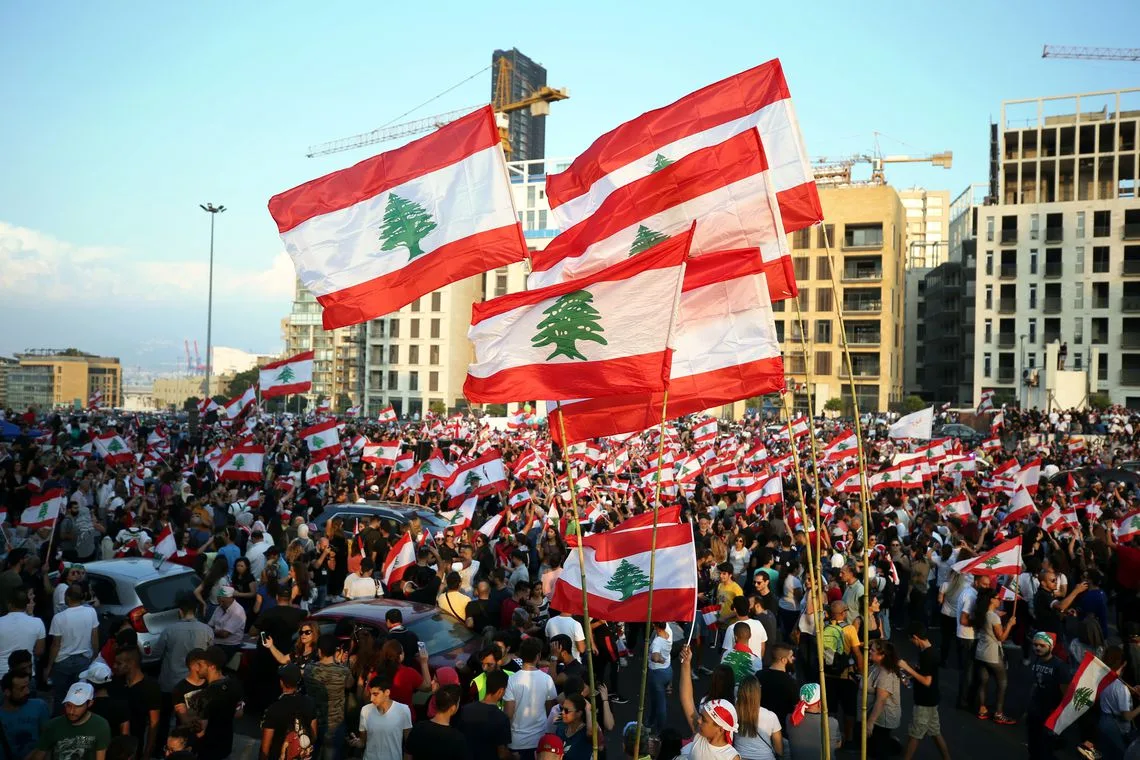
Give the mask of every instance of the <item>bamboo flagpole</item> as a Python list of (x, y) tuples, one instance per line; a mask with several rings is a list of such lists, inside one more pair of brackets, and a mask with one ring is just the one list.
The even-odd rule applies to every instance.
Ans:
[(663, 398), (659, 435), (660, 439), (655, 480), (655, 492), (651, 540), (649, 583), (647, 602), (646, 624), (643, 667), (642, 669), (633, 758), (639, 758), (647, 684), (647, 678), (650, 654), (650, 645), (653, 637), (652, 622), (653, 600), (657, 538), (661, 487), (661, 472), (665, 443), (665, 425), (667, 417), (668, 389), (665, 389)]
[[(823, 531), (821, 494), (817, 456), (817, 439), (815, 433), (814, 422), (818, 398), (814, 392), (814, 383), (812, 379), (811, 356), (808, 351), (809, 340), (804, 330), (806, 324), (798, 297), (793, 299), (801, 332), (801, 351), (804, 363), (805, 384), (809, 390), (806, 394), (808, 401), (808, 423), (814, 499), (817, 520), (820, 524), (815, 536), (816, 546), (816, 556), (819, 560), (818, 579), (822, 584), (822, 539)], [(794, 458), (799, 454), (789, 431), (789, 442)]]
[[(592, 753), (593, 760), (598, 760), (599, 752), (598, 722), (600, 718), (597, 708), (597, 697), (595, 685), (595, 672), (593, 658), (593, 632), (588, 607), (587, 579), (583, 541), (582, 521), (578, 506), (573, 471), (566, 445), (566, 435), (563, 412), (560, 407), (559, 412), (559, 422), (563, 444), (562, 449), (577, 534), (577, 550), (580, 569), (580, 579), (582, 596), (584, 633), (590, 637), (586, 651), (588, 681), (590, 689), (590, 704), (593, 721), (593, 729), (591, 733)], [(555, 491), (557, 486), (555, 481)]]

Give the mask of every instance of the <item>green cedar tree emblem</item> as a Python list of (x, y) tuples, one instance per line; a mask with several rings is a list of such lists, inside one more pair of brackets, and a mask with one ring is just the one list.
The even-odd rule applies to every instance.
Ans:
[(245, 467), (245, 460), (243, 455), (238, 455), (233, 462), (233, 468), (240, 470)]
[(1093, 704), (1094, 700), (1092, 689), (1089, 687), (1080, 687), (1074, 692), (1073, 701), (1074, 707), (1078, 710), (1082, 712), (1086, 710)]
[(320, 474), (320, 467), (319, 463), (314, 463), (309, 470), (309, 474), (314, 476)]
[(325, 448), (325, 443), (323, 439), (318, 435), (313, 437), (312, 442), (312, 449), (319, 450)]
[(274, 380), (275, 383), (287, 383), (291, 381), (295, 378), (295, 373), (293, 369), (290, 365), (286, 365), (279, 371)]
[(40, 521), (46, 519), (48, 514), (48, 503), (44, 503), (41, 507), (37, 515), (37, 521)]
[(625, 601), (642, 588), (648, 588), (650, 584), (650, 579), (641, 569), (627, 560), (623, 559), (604, 587), (621, 594), (621, 601)]
[(123, 446), (117, 437), (111, 440), (107, 447), (109, 451), (114, 453), (122, 450)]
[(733, 672), (735, 682), (739, 685), (743, 680), (749, 676), (754, 675), (753, 661), (750, 653), (732, 650), (723, 657), (722, 664), (729, 666)]
[(670, 238), (670, 236), (651, 229), (643, 225), (639, 225), (635, 238), (630, 248), (629, 255), (630, 257), (645, 251), (657, 244)]
[(653, 168), (652, 168), (650, 173), (655, 173), (674, 163), (674, 162), (659, 153), (655, 155)]
[(537, 348), (551, 344), (555, 348), (547, 358), (548, 362), (560, 354), (571, 359), (587, 360), (586, 356), (579, 352), (576, 345), (578, 341), (588, 340), (604, 345), (609, 344), (600, 334), (604, 330), (598, 322), (601, 315), (592, 305), (593, 296), (587, 291), (581, 290), (560, 297), (551, 306), (544, 310), (545, 317), (538, 325), (538, 331), (532, 339), (533, 347)]
[(991, 556), (984, 560), (981, 564), (985, 566), (987, 569), (991, 569), (1000, 564), (1000, 558), (996, 556)]
[(425, 461), (419, 468), (419, 474), (426, 474), (430, 473), (431, 467), (430, 462)]
[(472, 470), (467, 473), (464, 480), (465, 489), (472, 490), (478, 487), (482, 480), (481, 476), (476, 471)]
[(1130, 529), (1140, 529), (1140, 515), (1132, 517), (1129, 523)]
[(388, 199), (379, 236), (382, 240), (381, 251), (390, 251), (402, 246), (409, 250), (409, 262), (424, 253), (418, 244), (437, 227), (431, 216), (421, 205), (391, 193)]

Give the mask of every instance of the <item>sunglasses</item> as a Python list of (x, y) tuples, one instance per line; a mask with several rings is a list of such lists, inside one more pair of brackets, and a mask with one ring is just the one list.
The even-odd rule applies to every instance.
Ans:
[(309, 630), (305, 629), (307, 630), (302, 630), (300, 631), (300, 635), (313, 635), (313, 630)]

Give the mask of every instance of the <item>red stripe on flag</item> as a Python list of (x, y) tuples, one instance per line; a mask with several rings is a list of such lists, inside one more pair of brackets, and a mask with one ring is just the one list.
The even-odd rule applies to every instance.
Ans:
[(632, 393), (647, 387), (664, 388), (671, 372), (672, 350), (664, 351), (597, 361), (581, 362), (539, 363), (508, 367), (486, 377), (478, 377), (468, 374), (463, 387), (465, 397), (473, 403), (493, 403), (502, 398), (573, 398), (580, 395), (583, 387), (599, 387), (612, 388), (619, 393)]
[(763, 272), (765, 265), (760, 256), (758, 248), (739, 248), (696, 255), (687, 266), (681, 292), (687, 292), (717, 283)]
[(316, 298), (323, 308), (323, 328), (328, 329), (360, 323), (397, 310), (422, 295), (464, 278), (519, 261), (526, 247), (520, 223), (476, 234), (445, 244), (415, 259), (396, 271)]
[(334, 172), (273, 196), (267, 204), (280, 232), (284, 233), (312, 218), (347, 208), (421, 176), (434, 172), (461, 161), (479, 151), (496, 146), (500, 141), (492, 108), (488, 105), (425, 136), (399, 148), (374, 156), (346, 169)]
[(766, 276), (769, 295), (772, 301), (778, 301), (797, 296), (799, 292), (795, 278), (792, 260), (790, 256), (782, 256), (776, 260), (765, 262), (763, 270)]
[[(817, 187), (814, 180), (776, 193), (777, 201), (781, 214), (784, 230), (789, 233), (806, 228), (823, 221), (822, 209)], [(834, 246), (834, 241), (829, 241), (830, 245)]]
[[(618, 622), (644, 622), (648, 613), (648, 593), (637, 594), (623, 602), (587, 593), (589, 610), (591, 618)], [(655, 589), (653, 596), (653, 622), (683, 622), (692, 620), (695, 608), (695, 588), (689, 589)], [(582, 615), (582, 594), (580, 589), (560, 580), (556, 585), (550, 604), (550, 608)]]
[(310, 390), (312, 385), (311, 381), (307, 381), (300, 383), (296, 383), (285, 385), (273, 386), (263, 391), (261, 395), (263, 399), (286, 395), (299, 393)]
[(262, 370), (274, 369), (288, 364), (313, 360), (314, 356), (314, 351), (309, 351), (300, 353), (291, 357), (279, 360), (260, 366), (259, 369)]
[[(632, 530), (612, 531), (585, 537), (585, 547), (594, 549), (594, 558), (597, 562), (616, 561), (640, 553), (647, 553), (653, 550), (653, 532), (651, 528), (637, 528)], [(687, 523), (670, 525), (659, 525), (656, 540), (656, 550), (692, 544), (694, 540), (691, 526)]]

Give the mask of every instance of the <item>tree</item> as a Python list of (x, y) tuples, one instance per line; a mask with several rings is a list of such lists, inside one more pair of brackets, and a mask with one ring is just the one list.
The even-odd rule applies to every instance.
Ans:
[(496, 417), (505, 417), (507, 414), (507, 404), (488, 404), (483, 407), (484, 414), (487, 416)]
[(624, 558), (619, 564), (615, 571), (604, 587), (621, 594), (621, 601), (625, 601), (640, 589), (649, 588), (650, 580), (641, 569)]
[(476, 489), (481, 484), (482, 479), (478, 472), (471, 470), (466, 475), (464, 479), (464, 485), (466, 490), (470, 491)]
[(604, 330), (598, 322), (600, 314), (592, 305), (593, 296), (587, 291), (581, 290), (562, 296), (543, 312), (546, 316), (538, 325), (538, 331), (532, 339), (532, 343), (535, 348), (554, 344), (554, 349), (546, 360), (551, 360), (559, 355), (586, 361), (587, 357), (578, 350), (576, 345), (577, 341), (592, 341), (606, 346), (608, 342), (600, 335)]
[(420, 205), (414, 202), (400, 197), (393, 193), (389, 196), (384, 215), (380, 235), (382, 242), (381, 251), (390, 251), (402, 246), (409, 250), (409, 262), (424, 253), (419, 244), (427, 235), (437, 227), (430, 214)]
[(911, 413), (919, 411), (926, 408), (927, 406), (926, 402), (920, 397), (912, 394), (907, 396), (903, 402), (903, 409), (904, 413)]
[(733, 672), (737, 685), (747, 677), (754, 674), (753, 665), (753, 658), (750, 652), (731, 650), (723, 656), (722, 664), (729, 666)]
[(197, 410), (200, 399), (197, 397), (193, 396), (186, 399), (183, 404), (183, 411), (190, 412)]
[(629, 256), (633, 256), (647, 250), (657, 244), (670, 238), (670, 236), (651, 229), (643, 225), (639, 225), (636, 235), (629, 252)]
[(347, 412), (353, 405), (352, 400), (348, 395), (344, 393), (337, 394), (336, 411), (343, 413)]
[(655, 157), (653, 167), (650, 173), (656, 173), (675, 162), (658, 153)]
[(841, 399), (833, 397), (827, 400), (824, 405), (824, 410), (831, 412), (839, 412), (842, 410), (843, 406)]
[(1090, 394), (1088, 401), (1088, 405), (1098, 410), (1104, 410), (1111, 406), (1111, 400), (1108, 394), (1101, 392)]
[(249, 388), (257, 384), (259, 380), (260, 370), (257, 366), (251, 369), (235, 374), (229, 384), (229, 391), (232, 397), (239, 397)]
[(429, 411), (438, 415), (442, 415), (446, 413), (447, 409), (446, 405), (442, 400), (436, 399), (429, 402)]

